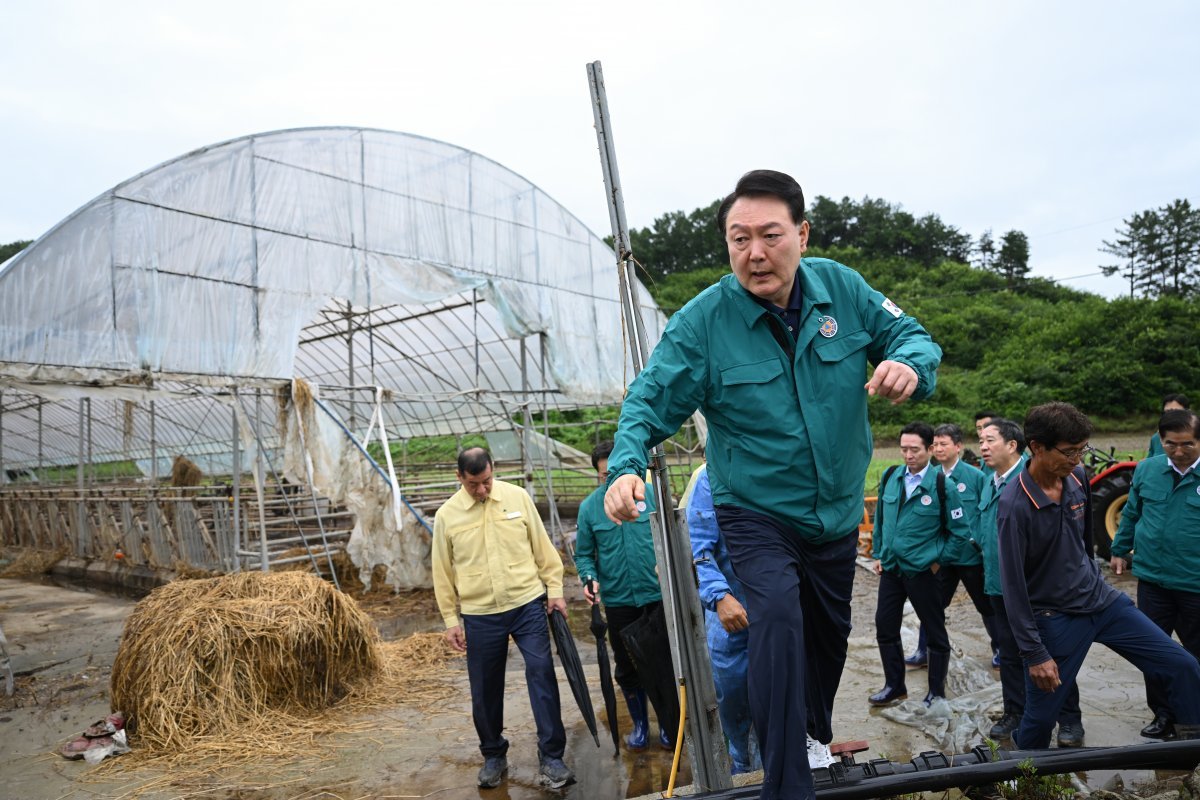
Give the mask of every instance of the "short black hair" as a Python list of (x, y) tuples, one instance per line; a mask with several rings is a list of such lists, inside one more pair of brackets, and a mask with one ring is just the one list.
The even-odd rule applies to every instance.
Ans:
[(933, 433), (934, 437), (943, 436), (949, 437), (956, 444), (961, 444), (963, 440), (963, 434), (961, 429), (957, 424), (949, 423), (939, 424), (935, 429)]
[(928, 423), (917, 421), (906, 425), (901, 429), (900, 434), (902, 436), (906, 434), (914, 434), (919, 436), (925, 444), (926, 450), (933, 444), (934, 430)]
[(457, 458), (457, 471), (463, 475), (479, 475), (493, 464), (492, 457), (489, 451), (482, 447), (471, 447), (460, 452)]
[(1024, 423), (1024, 433), (1028, 442), (1038, 442), (1048, 449), (1056, 446), (1059, 442), (1070, 443), (1082, 442), (1089, 438), (1094, 429), (1088, 417), (1072, 405), (1064, 402), (1051, 402), (1030, 408)]
[(1166, 406), (1168, 403), (1173, 402), (1179, 403), (1184, 409), (1190, 409), (1190, 404), (1187, 397), (1185, 395), (1178, 393), (1170, 393), (1163, 397), (1160, 409)]
[(744, 174), (739, 180), (733, 192), (724, 198), (718, 208), (716, 218), (716, 226), (721, 236), (725, 237), (727, 216), (732, 205), (741, 197), (775, 197), (781, 200), (787, 205), (793, 223), (799, 225), (804, 221), (805, 205), (803, 190), (795, 179), (784, 173), (772, 170), (754, 170)]
[(611, 441), (605, 441), (596, 445), (591, 452), (591, 462), (594, 469), (599, 470), (599, 460), (608, 458), (614, 448), (614, 443)]
[(1160, 437), (1164, 437), (1171, 432), (1189, 431), (1200, 440), (1200, 416), (1188, 409), (1173, 409), (1164, 412), (1160, 419), (1158, 428)]
[(990, 420), (985, 427), (995, 427), (998, 433), (1004, 442), (1016, 442), (1018, 455), (1022, 454), (1026, 447), (1026, 440), (1020, 426), (1015, 422), (1006, 418), (996, 417)]
[(998, 412), (986, 410), (975, 412), (973, 420), (977, 422), (984, 419), (997, 419), (1002, 417)]

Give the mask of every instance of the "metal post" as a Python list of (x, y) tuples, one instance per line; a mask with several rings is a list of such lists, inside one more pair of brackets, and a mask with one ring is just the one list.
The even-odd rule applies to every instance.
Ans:
[[(651, 449), (651, 465), (657, 503), (652, 525), (665, 604), (670, 612), (666, 615), (676, 674), (688, 693), (687, 735), (695, 782), (701, 792), (731, 787), (729, 755), (720, 729), (702, 613), (692, 571), (690, 544), (675, 515), (662, 445)], [(629, 337), (635, 375), (644, 368), (649, 353), (637, 295), (618, 169), (600, 61), (587, 64), (596, 130), (618, 264), (619, 292), (626, 332)]]
[(156, 432), (156, 414), (155, 401), (151, 400), (149, 403), (150, 415), (150, 444), (151, 466), (151, 479), (152, 485), (157, 485), (158, 479), (158, 462)]
[(542, 405), (543, 433), (545, 440), (544, 458), (546, 477), (546, 491), (552, 532), (555, 543), (562, 541), (561, 521), (559, 516), (556, 502), (552, 469), (550, 449), (550, 438), (548, 418), (548, 404), (546, 390), (546, 365), (545, 361), (546, 345), (546, 333), (539, 333), (540, 378), (542, 389)]
[(37, 451), (37, 474), (40, 481), (42, 477), (43, 453), (43, 406), (44, 400), (38, 396), (37, 413), (37, 426), (38, 430)]
[[(232, 460), (232, 562), (231, 566), (233, 571), (241, 572), (241, 509), (240, 505), (241, 461), (240, 429), (236, 406), (232, 411), (232, 443), (233, 447)], [(232, 391), (236, 402), (239, 402), (236, 386)]]
[(86, 410), (86, 433), (88, 477), (87, 485), (90, 487), (94, 485), (96, 477), (96, 468), (94, 462), (92, 425), (93, 421), (91, 399), (90, 397), (84, 399)]
[[(260, 571), (269, 572), (264, 498), (265, 488), (265, 467), (263, 449), (261, 445), (257, 449), (256, 489), (259, 521), (260, 545)], [(255, 389), (255, 428), (256, 436), (261, 443), (261, 434), (262, 404), (261, 389)]]
[(532, 422), (529, 406), (530, 400), (527, 364), (527, 358), (526, 337), (521, 337), (520, 342), (520, 361), (522, 396), (522, 427), (520, 439), (520, 450), (524, 477), (526, 489), (536, 501), (536, 495), (533, 489), (533, 474), (532, 459), (529, 452), (530, 446), (529, 440), (530, 428)]
[(4, 451), (3, 416), (4, 408), (3, 399), (3, 392), (0, 390), (0, 486), (5, 482)]
[(81, 498), (84, 490), (85, 428), (84, 399), (80, 398), (78, 402), (77, 423), (78, 423), (77, 446), (77, 492)]

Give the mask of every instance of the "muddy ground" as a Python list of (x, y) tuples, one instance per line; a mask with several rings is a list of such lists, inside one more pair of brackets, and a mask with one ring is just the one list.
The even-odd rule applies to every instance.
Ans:
[[(571, 706), (565, 681), (561, 684), (568, 732), (567, 758), (580, 782), (561, 793), (545, 792), (536, 786), (536, 740), (524, 688), (520, 655), (512, 648), (506, 702), (511, 769), (507, 784), (488, 792), (474, 787), (480, 759), (470, 718), (466, 675), (461, 662), (454, 662), (444, 676), (458, 697), (434, 715), (423, 715), (402, 704), (365, 716), (365, 731), (325, 736), (315, 750), (304, 748), (283, 761), (250, 759), (239, 765), (171, 771), (122, 768), (120, 757), (97, 767), (61, 759), (56, 748), (108, 713), (108, 680), (125, 617), (137, 600), (31, 580), (0, 579), (0, 618), (19, 678), (14, 697), (0, 697), (0, 797), (26, 800), (153, 798), (328, 798), (332, 800), (435, 797), (522, 800), (552, 796), (606, 800), (657, 793), (667, 786), (671, 757), (657, 750), (614, 758), (602, 724), (598, 749)], [(835, 740), (867, 739), (871, 745), (869, 755), (902, 760), (939, 745), (937, 737), (893, 721), (867, 705), (866, 697), (882, 685), (872, 622), (877, 579), (863, 568), (856, 577), (853, 633), (848, 665), (835, 706)], [(1142, 742), (1137, 732), (1148, 721), (1140, 673), (1102, 646), (1090, 654), (1080, 681), (1088, 745), (1121, 745)], [(995, 681), (982, 628), (970, 603), (961, 593), (949, 611), (953, 642), (960, 653), (952, 694)], [(386, 639), (442, 627), (429, 599), (408, 600), (367, 606)], [(593, 685), (598, 687), (592, 640), (586, 629), (586, 607), (577, 595), (572, 603), (573, 623)], [(920, 698), (925, 694), (925, 671), (909, 672), (909, 697)], [(1127, 786), (1155, 779), (1153, 772), (1126, 771), (1119, 776)], [(1094, 772), (1081, 777), (1093, 788), (1112, 783), (1117, 774)], [(1136, 581), (1123, 575), (1116, 585), (1131, 592)], [(592, 699), (599, 709), (603, 703), (596, 688)], [(685, 765), (678, 784), (690, 781)], [(630, 725), (622, 704), (622, 726)]]

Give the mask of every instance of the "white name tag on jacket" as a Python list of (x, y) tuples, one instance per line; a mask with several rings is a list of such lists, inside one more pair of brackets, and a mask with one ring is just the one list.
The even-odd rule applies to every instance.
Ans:
[(521, 512), (517, 511), (514, 511), (505, 513), (505, 519), (519, 519), (521, 516)]

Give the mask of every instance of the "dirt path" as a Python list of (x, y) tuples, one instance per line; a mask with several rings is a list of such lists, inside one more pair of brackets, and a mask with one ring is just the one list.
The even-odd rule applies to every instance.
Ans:
[[(15, 697), (0, 699), (0, 795), (26, 800), (158, 798), (284, 798), (295, 800), (437, 797), (518, 800), (547, 797), (618, 799), (662, 791), (667, 782), (671, 758), (657, 750), (615, 759), (601, 727), (602, 747), (598, 749), (573, 710), (564, 714), (568, 725), (567, 757), (580, 782), (563, 793), (547, 793), (536, 787), (536, 740), (515, 647), (509, 665), (506, 700), (511, 769), (508, 782), (499, 789), (482, 793), (473, 784), (480, 760), (470, 717), (466, 675), (461, 663), (452, 664), (445, 676), (456, 697), (435, 715), (422, 715), (403, 704), (366, 716), (358, 733), (329, 735), (318, 752), (300, 752), (287, 761), (251, 762), (230, 769), (165, 772), (156, 769), (125, 770), (119, 758), (96, 767), (63, 760), (54, 752), (65, 741), (108, 712), (108, 676), (124, 620), (134, 601), (19, 580), (0, 579), (0, 622), (9, 638), (16, 671), (22, 673)], [(880, 686), (880, 670), (872, 625), (877, 579), (864, 569), (856, 577), (854, 613), (848, 665), (835, 706), (836, 740), (868, 739), (871, 755), (902, 759), (936, 746), (936, 739), (918, 729), (893, 722), (866, 704), (866, 696)], [(1140, 674), (1104, 648), (1094, 648), (1081, 678), (1087, 745), (1116, 745), (1136, 742), (1146, 716)], [(980, 663), (991, 656), (973, 607), (961, 596), (950, 609), (953, 642), (964, 657), (956, 681), (964, 682), (972, 659)], [(440, 627), (430, 603), (367, 605), (387, 639)], [(590, 636), (584, 632), (583, 603), (575, 598), (573, 617), (584, 660), (594, 662)], [(924, 696), (924, 670), (910, 672), (910, 697)], [(1126, 772), (1126, 784), (1153, 776)], [(1111, 775), (1087, 775), (1093, 785), (1103, 784)], [(595, 687), (595, 663), (586, 663)], [(563, 682), (564, 709), (571, 695)], [(1132, 579), (1120, 582), (1122, 589), (1134, 586)], [(685, 768), (679, 784), (689, 783)], [(592, 701), (602, 704), (597, 690)], [(983, 680), (994, 680), (989, 669)]]

